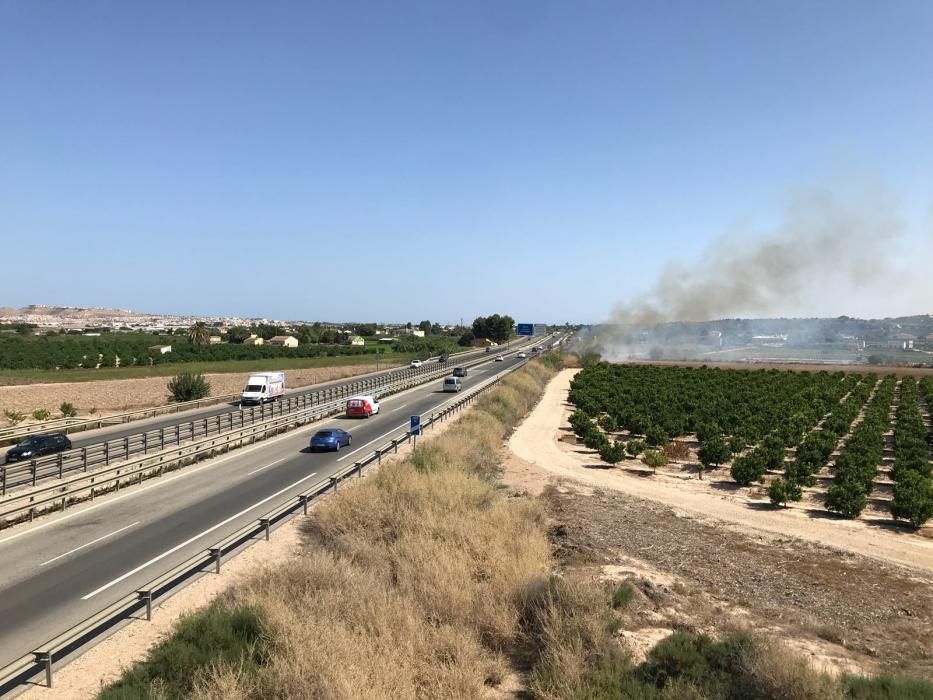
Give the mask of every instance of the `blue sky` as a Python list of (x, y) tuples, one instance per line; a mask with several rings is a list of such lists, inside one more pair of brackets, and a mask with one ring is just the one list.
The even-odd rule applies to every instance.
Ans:
[[(500, 311), (528, 321), (599, 321), (615, 304), (648, 291), (671, 258), (688, 265), (724, 233), (766, 231), (778, 225), (787, 193), (799, 188), (844, 188), (849, 179), (869, 180), (889, 193), (905, 230), (892, 254), (906, 266), (933, 247), (933, 2), (838, 1), (750, 2), (548, 2), (544, 1), (272, 3), (0, 0), (0, 234), (6, 259), (0, 285), (0, 306), (33, 303), (111, 306), (153, 311), (314, 319), (455, 320)], [(840, 289), (783, 312), (868, 315), (933, 312), (933, 289), (906, 285), (896, 293)]]

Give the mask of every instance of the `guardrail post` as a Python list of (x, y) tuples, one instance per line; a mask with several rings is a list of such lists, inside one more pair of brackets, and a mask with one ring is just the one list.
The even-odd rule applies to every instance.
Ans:
[(143, 432), (142, 437), (143, 449), (144, 455), (147, 454), (148, 448), (148, 434), (147, 432)]
[(146, 589), (144, 590), (138, 590), (137, 593), (139, 599), (145, 601), (146, 605), (146, 621), (152, 621), (152, 593), (151, 589)]
[(358, 478), (362, 478), (362, 462), (357, 462), (355, 465), (357, 470)]
[(31, 466), (32, 486), (35, 487), (37, 479), (37, 463), (34, 458), (31, 462)]
[(221, 572), (222, 549), (218, 547), (213, 547), (209, 549), (210, 556), (214, 559), (215, 567), (215, 574), (220, 574)]
[(393, 438), (392, 442), (393, 448), (394, 453), (397, 454), (398, 452), (398, 440)]
[(7, 468), (4, 466), (0, 466), (0, 495), (6, 496), (7, 476)]
[(165, 432), (164, 427), (160, 429), (160, 450), (164, 450), (165, 444)]
[(45, 669), (46, 681), (46, 687), (52, 688), (53, 686), (52, 656), (51, 652), (43, 651), (33, 652), (35, 657), (36, 663), (43, 665)]
[(129, 437), (127, 436), (128, 437), (124, 437), (123, 441), (124, 443), (124, 447), (125, 459), (129, 459), (130, 452), (129, 451)]
[(330, 480), (331, 484), (333, 488), (333, 491), (336, 492), (337, 490), (338, 481), (337, 477), (331, 475)]
[(270, 540), (270, 530), (271, 522), (269, 518), (264, 517), (259, 519), (260, 524), (264, 528), (264, 532), (265, 540), (268, 541)]
[(309, 500), (307, 495), (302, 495), (299, 497), (302, 508), (303, 515), (307, 516), (308, 512), (308, 500)]
[(63, 467), (64, 457), (63, 453), (59, 453), (57, 457), (58, 473), (59, 479), (63, 478)]

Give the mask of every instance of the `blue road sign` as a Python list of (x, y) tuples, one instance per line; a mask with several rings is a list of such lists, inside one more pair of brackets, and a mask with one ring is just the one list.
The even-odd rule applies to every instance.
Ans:
[(420, 415), (413, 415), (410, 419), (410, 431), (411, 435), (415, 436), (420, 435), (421, 431), (421, 419)]
[(528, 323), (518, 323), (517, 326), (517, 334), (520, 336), (532, 336), (534, 333), (534, 324)]

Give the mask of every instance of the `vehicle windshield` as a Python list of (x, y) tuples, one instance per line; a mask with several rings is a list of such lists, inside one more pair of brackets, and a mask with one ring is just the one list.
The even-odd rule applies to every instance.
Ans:
[(324, 430), (326, 431), (319, 431), (314, 437), (325, 438), (334, 436), (332, 431)]
[(251, 384), (246, 387), (245, 392), (261, 392), (265, 386), (263, 384)]
[(34, 436), (27, 439), (18, 445), (18, 447), (36, 447), (41, 446), (45, 441), (45, 437)]

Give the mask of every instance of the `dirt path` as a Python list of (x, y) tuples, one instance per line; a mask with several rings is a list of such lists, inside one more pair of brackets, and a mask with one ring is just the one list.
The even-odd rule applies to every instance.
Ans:
[(556, 475), (604, 489), (612, 489), (668, 505), (700, 520), (708, 519), (722, 521), (742, 531), (754, 530), (774, 536), (793, 537), (933, 573), (933, 540), (897, 527), (881, 518), (851, 521), (841, 519), (817, 508), (774, 509), (768, 501), (749, 496), (761, 495), (758, 490), (734, 488), (725, 481), (706, 480), (700, 483), (693, 475), (673, 476), (653, 476), (648, 472), (618, 468), (610, 469), (583, 449), (558, 444), (558, 435), (570, 412), (566, 400), (571, 379), (577, 370), (564, 370), (551, 382), (539, 404), (510, 438), (509, 447), (515, 455)]

